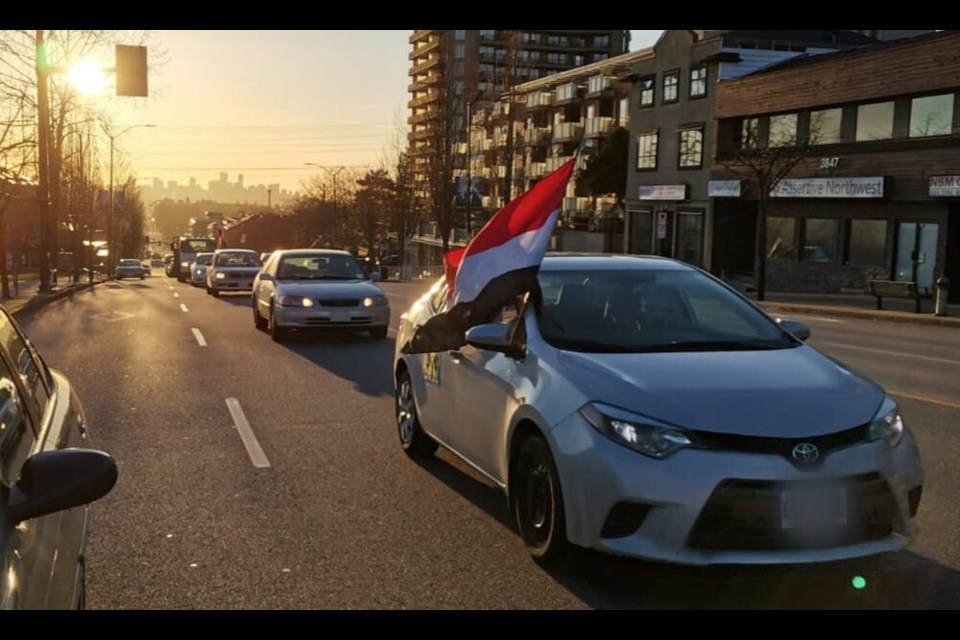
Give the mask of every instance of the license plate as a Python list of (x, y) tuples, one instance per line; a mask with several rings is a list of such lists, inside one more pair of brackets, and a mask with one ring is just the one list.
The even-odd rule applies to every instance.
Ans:
[(350, 322), (350, 312), (332, 312), (330, 318), (332, 322)]
[(783, 529), (800, 529), (842, 527), (847, 524), (848, 514), (848, 499), (847, 490), (843, 488), (830, 488), (828, 489), (807, 489), (783, 491), (781, 495), (781, 523)]

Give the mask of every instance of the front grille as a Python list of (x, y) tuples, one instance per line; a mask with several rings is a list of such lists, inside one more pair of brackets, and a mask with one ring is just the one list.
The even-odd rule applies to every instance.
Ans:
[(601, 538), (621, 538), (629, 536), (636, 532), (644, 522), (650, 510), (650, 505), (640, 503), (618, 502), (610, 511), (601, 530)]
[(309, 325), (316, 326), (331, 325), (340, 326), (362, 324), (368, 324), (372, 322), (370, 317), (355, 316), (343, 321), (332, 322), (330, 318), (321, 318), (313, 317), (305, 319), (304, 322)]
[(749, 480), (726, 480), (716, 488), (698, 519), (688, 541), (690, 548), (710, 550), (749, 550), (754, 551), (822, 548), (854, 544), (882, 538), (892, 533), (896, 504), (888, 483), (878, 474), (874, 473), (842, 479), (841, 484), (848, 488), (847, 525), (818, 531), (815, 535), (782, 528), (781, 499), (784, 490), (813, 487), (814, 481), (798, 481), (780, 482)]
[(357, 299), (335, 299), (325, 300), (321, 299), (317, 301), (321, 306), (328, 307), (356, 307), (360, 306), (360, 301)]
[(869, 424), (830, 434), (805, 438), (786, 438), (762, 437), (700, 431), (694, 432), (699, 445), (711, 450), (730, 451), (749, 453), (779, 455), (793, 462), (792, 453), (795, 446), (802, 443), (814, 444), (819, 451), (819, 462), (834, 451), (866, 441), (868, 437)]

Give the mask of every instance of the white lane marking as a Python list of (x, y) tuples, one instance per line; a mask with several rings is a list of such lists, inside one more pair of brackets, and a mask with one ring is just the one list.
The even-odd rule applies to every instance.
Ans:
[(198, 342), (199, 346), (203, 347), (207, 346), (205, 339), (201, 332), (198, 328), (192, 328), (192, 332)]
[(943, 358), (886, 350), (873, 348), (849, 345), (843, 343), (827, 342), (823, 342), (818, 344), (848, 349), (902, 357), (942, 363), (954, 365), (960, 365), (960, 361)]
[(169, 290), (171, 290), (171, 291), (175, 288), (172, 286), (173, 285), (169, 286)]
[(175, 292), (174, 291), (173, 295), (176, 299), (177, 298), (179, 297), (179, 293)]
[(235, 398), (226, 398), (226, 404), (236, 427), (244, 444), (253, 465), (257, 468), (269, 468), (270, 464), (240, 406), (239, 401)]
[(180, 307), (183, 312), (188, 312), (188, 309), (186, 305), (182, 303), (181, 302)]

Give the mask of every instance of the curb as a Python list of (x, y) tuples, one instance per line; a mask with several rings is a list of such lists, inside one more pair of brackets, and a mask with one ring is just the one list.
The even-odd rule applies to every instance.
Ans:
[(55, 301), (63, 298), (72, 296), (76, 292), (91, 288), (105, 281), (90, 283), (71, 284), (47, 295), (36, 295), (28, 300), (23, 304), (10, 312), (13, 317), (18, 319), (43, 307)]
[(875, 311), (866, 309), (792, 303), (786, 303), (765, 301), (755, 303), (766, 311), (770, 312), (799, 313), (817, 315), (863, 319), (947, 327), (951, 328), (960, 329), (960, 318), (949, 316), (937, 316), (930, 314), (920, 314), (896, 311)]

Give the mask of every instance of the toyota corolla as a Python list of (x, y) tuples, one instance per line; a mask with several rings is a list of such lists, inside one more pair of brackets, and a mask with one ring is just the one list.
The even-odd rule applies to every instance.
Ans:
[(449, 352), (408, 355), (401, 350), (416, 328), (447, 307), (447, 291), (443, 280), (402, 316), (394, 361), (396, 422), (401, 446), (411, 456), (431, 455), (442, 444), (504, 490), (522, 538), (533, 557), (545, 562), (562, 557), (571, 545), (627, 556), (696, 565), (798, 563), (838, 560), (904, 549), (914, 537), (923, 481), (918, 447), (893, 398), (877, 385), (804, 343), (810, 330), (796, 321), (774, 319), (729, 286), (701, 270), (673, 260), (624, 256), (548, 255), (539, 274), (540, 292), (511, 302), (493, 319), (466, 332), (466, 346)]

